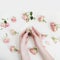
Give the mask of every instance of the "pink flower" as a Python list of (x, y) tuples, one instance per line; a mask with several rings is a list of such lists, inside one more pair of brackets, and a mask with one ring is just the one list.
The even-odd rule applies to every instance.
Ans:
[(29, 50), (34, 56), (37, 52), (37, 48), (30, 48)]
[(43, 21), (45, 17), (44, 16), (40, 16), (39, 18), (38, 16), (38, 21)]
[(13, 16), (11, 19), (12, 22), (16, 22), (16, 17)]
[(15, 46), (10, 46), (10, 51), (13, 52), (15, 48)]
[(57, 29), (57, 27), (55, 23), (53, 22), (51, 22), (50, 25), (52, 31), (55, 32)]
[(16, 52), (20, 53), (20, 49), (19, 51), (15, 46), (10, 46), (10, 51), (13, 52), (15, 51)]
[(0, 26), (5, 28), (5, 24), (3, 23), (1, 23)]
[(1, 23), (0, 26), (5, 28), (8, 27), (9, 27), (9, 23)]
[(8, 38), (6, 38), (2, 41), (5, 43), (9, 43), (10, 39)]
[(9, 23), (7, 23), (6, 22), (5, 27), (9, 27)]
[(22, 19), (27, 20), (29, 20), (27, 13), (25, 13), (22, 15)]

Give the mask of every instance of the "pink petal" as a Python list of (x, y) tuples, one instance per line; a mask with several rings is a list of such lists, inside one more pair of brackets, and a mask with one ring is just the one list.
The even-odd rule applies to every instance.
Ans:
[(6, 22), (5, 27), (9, 27), (9, 23), (7, 23)]
[(44, 16), (40, 16), (39, 18), (38, 16), (38, 21), (43, 21), (44, 20)]
[(12, 17), (11, 20), (12, 22), (16, 22), (16, 17)]
[(57, 29), (56, 24), (53, 22), (51, 22), (50, 25), (52, 31), (56, 31)]
[(28, 20), (28, 15), (26, 13), (22, 15), (22, 19), (27, 20)]
[(0, 26), (5, 28), (5, 24), (3, 23), (1, 23)]
[(30, 48), (29, 50), (34, 56), (37, 52), (38, 51), (34, 48)]
[(9, 43), (10, 39), (6, 38), (2, 41), (5, 43)]
[(13, 50), (14, 52), (15, 46), (11, 46), (10, 49), (11, 53)]

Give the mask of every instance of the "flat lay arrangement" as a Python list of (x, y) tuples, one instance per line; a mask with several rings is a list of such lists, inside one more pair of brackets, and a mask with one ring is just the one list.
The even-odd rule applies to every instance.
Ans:
[[(14, 54), (16, 53), (18, 56), (20, 54), (19, 43), (19, 38), (21, 31), (22, 31), (26, 28), (28, 29), (26, 30), (30, 33), (28, 34), (30, 37), (31, 33), (31, 29), (30, 31), (31, 27), (32, 26), (33, 26), (38, 30), (39, 30), (40, 33), (42, 37), (42, 40), (44, 48), (45, 48), (49, 51), (51, 51), (47, 49), (52, 47), (51, 46), (53, 47), (54, 46), (58, 43), (60, 43), (60, 35), (59, 37), (57, 33), (60, 31), (60, 24), (57, 23), (53, 21), (49, 22), (47, 21), (46, 17), (41, 15), (42, 16), (35, 17), (34, 12), (30, 11), (31, 12), (23, 12), (21, 16), (21, 20), (20, 20), (15, 16), (13, 16), (9, 18), (1, 18), (0, 21), (0, 40), (6, 45), (8, 49), (11, 53), (11, 54), (15, 53)], [(33, 55), (34, 55), (38, 54), (38, 50), (37, 49), (31, 41), (31, 39), (28, 44), (29, 46), (28, 45), (29, 49), (28, 47), (30, 53)], [(32, 45), (29, 45), (30, 44)]]

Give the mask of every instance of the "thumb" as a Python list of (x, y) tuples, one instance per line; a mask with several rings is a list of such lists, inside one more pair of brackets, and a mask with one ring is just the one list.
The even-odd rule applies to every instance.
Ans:
[(23, 37), (23, 39), (27, 39), (28, 35), (28, 32), (26, 32)]

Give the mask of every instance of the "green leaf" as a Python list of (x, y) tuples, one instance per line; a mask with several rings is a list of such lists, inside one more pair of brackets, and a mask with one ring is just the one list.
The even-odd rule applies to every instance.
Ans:
[(5, 21), (4, 19), (4, 23), (7, 23), (6, 19)]
[(30, 12), (30, 15), (34, 14), (32, 13), (34, 12)]
[(58, 40), (54, 37), (52, 37), (53, 40)]
[(33, 16), (31, 16), (30, 18), (32, 21), (33, 17)]
[(15, 48), (14, 50), (17, 51), (19, 50)]
[(36, 46), (34, 49), (37, 51), (37, 50)]

